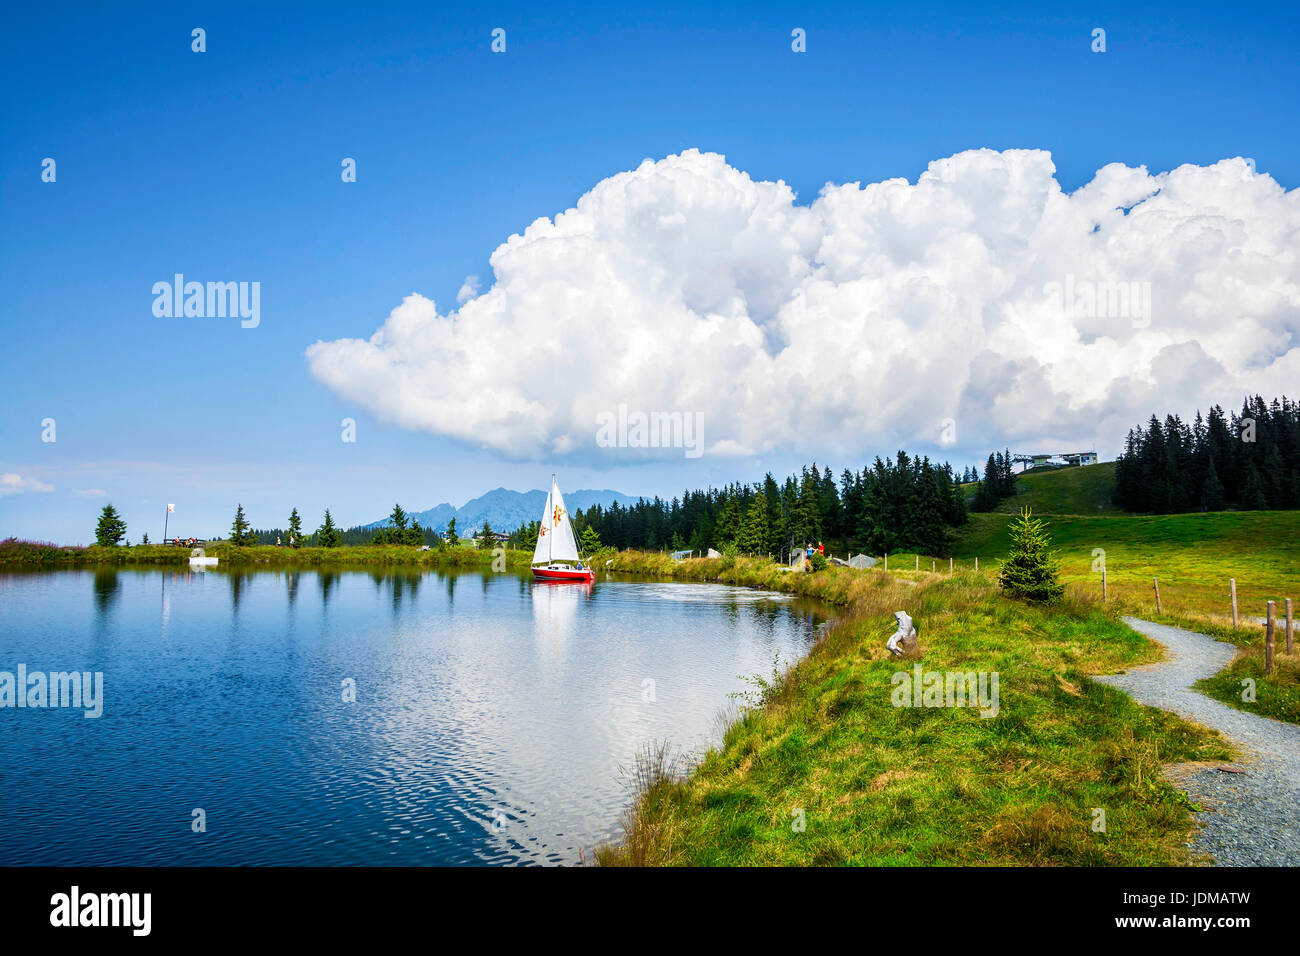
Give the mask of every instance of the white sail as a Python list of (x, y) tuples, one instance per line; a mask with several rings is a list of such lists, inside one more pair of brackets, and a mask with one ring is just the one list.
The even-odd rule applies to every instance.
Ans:
[(549, 517), (552, 513), (552, 502), (550, 493), (548, 493), (547, 498), (539, 528), (532, 564), (539, 564), (548, 563), (551, 559), (551, 545), (553, 538)]
[(552, 489), (550, 495), (550, 519), (552, 527), (550, 549), (550, 561), (578, 562), (580, 559), (571, 521), (558, 486), (553, 475)]

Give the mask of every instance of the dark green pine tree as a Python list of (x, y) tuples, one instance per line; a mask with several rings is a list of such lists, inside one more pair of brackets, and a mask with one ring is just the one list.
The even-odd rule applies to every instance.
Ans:
[(493, 536), (493, 531), (489, 522), (485, 519), (481, 530), (479, 534), (478, 548), (483, 549), (488, 549), (494, 547), (495, 543)]
[(292, 510), (288, 520), (288, 543), (292, 547), (296, 548), (301, 547), (302, 532), (301, 519), (295, 507)]
[(805, 467), (802, 471), (796, 508), (795, 521), (796, 528), (802, 531), (799, 537), (811, 544), (816, 544), (822, 537), (824, 532), (820, 502), (820, 479), (815, 464), (811, 470)]
[(998, 458), (1002, 456), (990, 453), (985, 466), (983, 479), (977, 484), (972, 510), (978, 512), (990, 512), (1000, 499), (998, 491), (1000, 483)]
[(1059, 565), (1056, 555), (1050, 548), (1050, 539), (1042, 520), (1034, 519), (1030, 508), (1024, 508), (1008, 528), (1012, 546), (1008, 557), (1002, 561), (999, 583), (1003, 593), (1036, 602), (1044, 602), (1058, 599), (1064, 592), (1064, 587), (1059, 580)]
[(918, 462), (913, 459), (913, 477), (912, 486), (909, 490), (909, 506), (907, 510), (907, 532), (911, 545), (918, 551), (933, 554), (943, 549), (945, 540), (943, 516), (943, 503), (933, 468), (927, 457)]
[(454, 546), (458, 544), (458, 533), (456, 529), (456, 520), (454, 516), (449, 520), (444, 536), (449, 546)]
[(231, 529), (231, 543), (240, 546), (251, 544), (254, 540), (249, 523), (246, 519), (242, 504), (237, 504), (237, 511)]
[(735, 497), (728, 493), (720, 512), (714, 528), (714, 545), (720, 549), (734, 542), (740, 527), (740, 518), (738, 501)]
[(744, 554), (756, 555), (764, 553), (769, 531), (767, 511), (767, 496), (761, 493), (753, 496), (742, 520), (736, 538), (737, 549)]
[(1286, 490), (1286, 469), (1280, 453), (1276, 445), (1271, 445), (1264, 453), (1262, 465), (1260, 471), (1264, 494), (1269, 509), (1278, 510), (1282, 509), (1287, 498)]
[(1216, 470), (1211, 461), (1203, 489), (1203, 509), (1207, 511), (1222, 511), (1225, 506), (1225, 492)]
[(1247, 462), (1242, 485), (1240, 505), (1243, 510), (1266, 510), (1268, 506), (1265, 496), (1263, 485), (1258, 472), (1253, 462)]
[(95, 532), (96, 543), (101, 546), (118, 546), (126, 534), (126, 525), (119, 514), (111, 504), (105, 504), (98, 521)]
[(333, 523), (330, 511), (326, 508), (323, 524), (318, 528), (316, 534), (318, 547), (333, 548), (341, 545), (341, 535), (338, 529)]
[[(829, 468), (824, 468), (822, 472), (817, 503), (821, 518), (821, 536), (839, 538), (843, 535), (842, 514), (842, 503), (832, 474)], [(813, 473), (815, 477), (816, 470), (814, 465)]]
[(407, 544), (408, 518), (406, 513), (399, 504), (395, 504), (392, 512), (389, 517), (387, 526), (377, 529), (372, 542), (377, 545), (394, 544)]
[(766, 500), (766, 514), (768, 533), (761, 550), (779, 554), (786, 539), (784, 518), (782, 512), (782, 498), (780, 488), (770, 472), (765, 475), (763, 486), (763, 495)]

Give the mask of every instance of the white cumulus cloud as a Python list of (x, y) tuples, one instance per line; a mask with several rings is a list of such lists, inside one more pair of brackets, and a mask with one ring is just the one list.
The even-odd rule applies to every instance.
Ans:
[(571, 208), (510, 237), (490, 256), (494, 282), (481, 294), (467, 280), (458, 307), (444, 314), (422, 294), (407, 296), (369, 338), (317, 342), (306, 350), (312, 375), (335, 392), (398, 427), (447, 435), (518, 458), (567, 455), (596, 461), (613, 452), (596, 446), (597, 416), (625, 404), (633, 410), (703, 412), (707, 454), (803, 453), (859, 456), (938, 443), (946, 418), (955, 423), (957, 448), (980, 449), (1028, 443), (1081, 444), (1113, 453), (1129, 426), (1158, 410), (1185, 411), (1249, 393), (1281, 394), (1300, 382), (1300, 197), (1236, 158), (1157, 174), (1112, 163), (1073, 193), (1062, 192), (1047, 151), (983, 149), (933, 161), (919, 179), (828, 185), (804, 207), (784, 182), (755, 181), (717, 155), (691, 150), (603, 179)]

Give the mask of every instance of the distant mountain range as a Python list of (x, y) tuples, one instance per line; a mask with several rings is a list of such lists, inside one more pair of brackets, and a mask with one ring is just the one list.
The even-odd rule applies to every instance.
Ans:
[[(518, 492), (501, 487), (471, 500), (459, 508), (445, 502), (422, 512), (408, 512), (411, 518), (423, 526), (440, 532), (445, 530), (450, 520), (455, 517), (458, 532), (466, 536), (482, 527), (485, 519), (495, 531), (510, 532), (529, 522), (540, 519), (546, 500), (547, 492), (540, 490)], [(633, 504), (638, 499), (606, 488), (606, 490), (578, 490), (564, 495), (566, 507), (572, 512), (588, 509), (596, 503), (606, 507), (616, 502), (625, 506)], [(387, 517), (361, 526), (367, 531), (389, 525), (390, 521)]]

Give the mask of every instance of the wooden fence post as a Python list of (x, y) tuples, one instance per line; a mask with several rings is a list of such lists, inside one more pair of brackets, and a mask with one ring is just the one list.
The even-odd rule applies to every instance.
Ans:
[(935, 573), (936, 569), (936, 563), (935, 559), (932, 559), (932, 574)]
[(1292, 602), (1291, 598), (1285, 598), (1286, 632), (1286, 653), (1289, 655), (1294, 652), (1293, 637), (1293, 625)]
[(1233, 626), (1234, 632), (1238, 627), (1238, 609), (1236, 583), (1235, 578), (1230, 578), (1231, 594), (1231, 606)]
[(1153, 582), (1155, 595), (1157, 614), (1162, 614), (1162, 610), (1160, 594), (1158, 582), (1158, 578), (1153, 576)]
[[(949, 573), (951, 577), (953, 573), (953, 562), (954, 558), (950, 557), (950, 564)], [(1289, 607), (1289, 598), (1288, 600), (1288, 609)]]
[(975, 560), (975, 572), (978, 573), (979, 569), (979, 559), (977, 555), (974, 560)]
[(915, 568), (914, 570), (919, 572), (919, 553), (913, 557), (915, 557)]
[(1107, 573), (1105, 568), (1103, 565), (1102, 572), (1102, 590), (1103, 602), (1107, 602)]
[(884, 552), (884, 571), (887, 572), (888, 570), (888, 552)]
[(1266, 606), (1265, 664), (1264, 671), (1266, 676), (1272, 673), (1274, 653), (1274, 629), (1275, 601), (1269, 600)]

